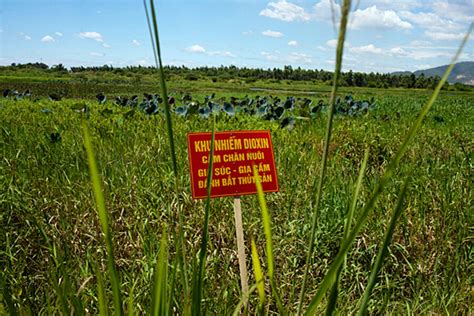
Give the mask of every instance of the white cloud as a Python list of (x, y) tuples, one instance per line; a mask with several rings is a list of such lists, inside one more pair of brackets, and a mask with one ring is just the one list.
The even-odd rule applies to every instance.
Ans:
[(41, 40), (41, 42), (48, 43), (55, 42), (55, 39), (49, 35), (44, 36)]
[(445, 46), (437, 45), (432, 44), (432, 42), (423, 40), (412, 40), (408, 45), (402, 46), (405, 48), (414, 50), (417, 49), (438, 50), (450, 50), (454, 52), (456, 51), (457, 47), (458, 46), (453, 45), (449, 46), (449, 45)]
[(431, 46), (432, 44), (431, 42), (422, 40), (414, 40), (410, 42), (409, 45), (413, 47), (424, 47)]
[(311, 56), (303, 53), (291, 52), (293, 53), (290, 53), (287, 59), (289, 62), (294, 63), (300, 63), (309, 64), (313, 62)]
[(472, 60), (474, 57), (474, 55), (466, 53), (461, 53), (460, 57), (458, 58), (461, 60)]
[(375, 5), (378, 7), (383, 10), (393, 10), (397, 11), (402, 10), (410, 10), (422, 7), (422, 5), (421, 1), (417, 0), (399, 0), (395, 1), (391, 0), (367, 0), (363, 2), (366, 6), (370, 6)]
[(229, 51), (212, 51), (214, 52), (209, 52), (208, 55), (213, 56), (230, 57), (236, 57), (236, 55), (235, 55)]
[(454, 21), (464, 22), (463, 24), (467, 23), (471, 23), (474, 19), (474, 4), (472, 0), (459, 0), (455, 1), (451, 0), (442, 0), (440, 1), (435, 1), (434, 3), (430, 3), (430, 8), (437, 14), (446, 18), (450, 19)]
[(55, 32), (55, 35), (59, 37), (62, 37), (63, 35), (63, 33), (59, 32)]
[(260, 12), (260, 15), (288, 22), (297, 21), (310, 21), (310, 15), (301, 7), (289, 2), (285, 0), (280, 0), (277, 2), (272, 2), (268, 3), (268, 7)]
[(149, 64), (149, 62), (145, 59), (140, 59), (142, 60), (137, 60), (135, 63), (136, 66), (148, 66)]
[(284, 34), (280, 32), (276, 31), (268, 30), (262, 32), (262, 35), (275, 38), (279, 38), (284, 36)]
[(433, 66), (429, 64), (422, 64), (418, 65), (415, 65), (414, 68), (416, 70), (423, 70), (433, 68)]
[(247, 31), (243, 31), (242, 34), (243, 35), (253, 35), (254, 32), (251, 30)]
[(391, 56), (395, 57), (408, 58), (412, 60), (421, 60), (439, 58), (449, 58), (453, 56), (453, 54), (449, 52), (444, 51), (444, 52), (434, 49), (410, 48), (398, 47), (394, 47), (389, 50), (386, 53)]
[(197, 44), (190, 46), (186, 48), (186, 51), (194, 53), (204, 53), (206, 52), (205, 48), (204, 48), (201, 46)]
[(462, 25), (453, 21), (444, 19), (436, 14), (432, 13), (418, 12), (420, 13), (414, 13), (407, 11), (400, 12), (400, 16), (409, 21), (420, 26), (421, 27), (430, 31), (439, 31), (443, 32), (450, 31), (458, 31), (462, 29)]
[(409, 57), (416, 60), (432, 59), (439, 58), (445, 58), (449, 59), (453, 57), (453, 53), (435, 51), (421, 50), (417, 50), (409, 53)]
[(375, 5), (362, 10), (360, 8), (354, 12), (352, 21), (348, 26), (353, 29), (370, 28), (387, 28), (410, 29), (414, 27), (408, 21), (403, 21), (395, 11), (389, 10), (379, 10)]
[(435, 32), (425, 31), (425, 35), (434, 40), (444, 40), (442, 41), (449, 40), (461, 40), (463, 39), (465, 34), (461, 33), (451, 33), (439, 32)]
[(326, 63), (330, 65), (335, 65), (335, 60), (333, 59), (329, 59), (325, 60), (325, 64)]
[(263, 51), (260, 53), (266, 60), (283, 64), (311, 64), (313, 63), (312, 56), (303, 53), (293, 52), (287, 55), (283, 55), (279, 53), (281, 52), (275, 51), (274, 53), (270, 53), (265, 51)]
[(321, 0), (320, 2), (315, 5), (314, 4), (313, 10), (314, 8), (314, 17), (319, 20), (329, 21), (333, 21), (333, 15), (334, 13), (334, 21), (339, 21), (340, 5), (331, 0)]
[(112, 46), (106, 43), (104, 43), (101, 45), (105, 48), (109, 48)]
[(88, 53), (92, 56), (97, 57), (102, 57), (106, 55), (102, 53), (93, 52)]
[(277, 61), (278, 59), (278, 57), (276, 55), (263, 51), (262, 50), (261, 55), (266, 59), (270, 61)]
[(298, 42), (294, 40), (290, 41), (288, 43), (289, 46), (298, 46)]
[[(373, 56), (370, 58), (375, 58), (374, 55), (396, 58), (402, 58), (410, 60), (423, 60), (441, 58), (449, 58), (453, 56), (454, 52), (447, 50), (441, 50), (434, 46), (419, 47), (413, 46), (397, 46), (390, 48), (383, 48), (377, 47), (372, 44), (355, 47), (350, 47), (349, 50), (352, 53)], [(355, 59), (353, 64), (357, 67), (361, 63), (365, 62), (364, 58), (359, 57)], [(384, 67), (377, 62), (377, 63), (373, 65), (375, 70), (376, 66)], [(421, 42), (413, 44), (425, 44), (425, 42)], [(447, 49), (455, 50), (448, 47), (444, 47)], [(345, 59), (349, 61), (349, 58)]]
[(380, 48), (376, 47), (372, 44), (368, 44), (370, 45), (356, 47), (352, 47), (348, 50), (351, 52), (356, 53), (363, 53), (378, 54), (382, 54), (383, 52), (384, 51)]
[(326, 43), (326, 45), (332, 48), (336, 48), (337, 46), (338, 40), (336, 39), (330, 39), (332, 40), (328, 40)]
[(28, 41), (32, 39), (30, 36), (22, 32), (19, 33), (19, 34), (23, 39)]
[(90, 39), (94, 40), (98, 42), (103, 42), (103, 37), (100, 33), (96, 32), (81, 32), (80, 34), (79, 32), (79, 37), (83, 39)]
[(138, 40), (134, 39), (132, 42), (133, 45), (137, 46), (141, 46), (141, 44)]
[(394, 47), (389, 50), (389, 51), (391, 54), (401, 56), (408, 56), (409, 54), (404, 48), (400, 47)]
[(325, 47), (321, 45), (318, 45), (317, 48), (318, 50), (322, 51), (326, 51), (329, 50)]

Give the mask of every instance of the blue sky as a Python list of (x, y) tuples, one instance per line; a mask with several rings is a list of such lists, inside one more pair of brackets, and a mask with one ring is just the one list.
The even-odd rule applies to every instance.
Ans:
[[(230, 65), (265, 68), (289, 66), (333, 70), (336, 32), (332, 21), (331, 0), (271, 0), (205, 0), (199, 1), (157, 0), (158, 23), (164, 64), (193, 66), (211, 66)], [(142, 0), (0, 0), (0, 65), (41, 61), (51, 65), (61, 63), (67, 66), (92, 65), (153, 65), (153, 56)], [(413, 70), (448, 64), (470, 23), (474, 22), (474, 0), (361, 0), (358, 6), (353, 2), (344, 59), (344, 70), (389, 72), (401, 70)], [(460, 60), (474, 60), (474, 40), (470, 39)], [(333, 2), (333, 7), (338, 10), (338, 2)]]

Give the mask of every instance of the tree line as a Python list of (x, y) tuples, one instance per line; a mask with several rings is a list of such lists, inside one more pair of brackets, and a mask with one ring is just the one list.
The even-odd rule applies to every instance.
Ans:
[[(166, 76), (175, 76), (191, 80), (210, 79), (215, 82), (225, 80), (241, 78), (250, 83), (259, 80), (271, 80), (278, 81), (282, 80), (305, 81), (313, 81), (331, 85), (332, 83), (333, 73), (322, 69), (304, 69), (300, 67), (294, 68), (289, 65), (279, 68), (258, 68), (238, 67), (233, 65), (227, 66), (211, 67), (207, 66), (191, 68), (184, 66), (164, 66)], [(406, 74), (396, 74), (372, 72), (368, 73), (356, 72), (350, 71), (342, 73), (340, 83), (341, 86), (354, 87), (399, 88), (434, 89), (440, 80), (440, 76), (429, 77), (422, 74), (416, 77), (414, 73)], [(136, 74), (151, 75), (155, 72), (156, 68), (151, 66), (137, 66), (115, 67), (111, 65), (95, 66), (87, 66), (71, 67), (68, 69), (62, 64), (55, 65), (50, 67), (43, 63), (14, 64), (7, 66), (0, 67), (12, 70), (19, 69), (37, 69), (48, 72), (75, 73), (87, 73), (110, 72), (119, 75)], [(450, 88), (456, 88), (456, 90), (464, 90), (473, 88), (463, 84), (457, 83)], [(447, 83), (443, 89), (447, 89), (450, 87)]]

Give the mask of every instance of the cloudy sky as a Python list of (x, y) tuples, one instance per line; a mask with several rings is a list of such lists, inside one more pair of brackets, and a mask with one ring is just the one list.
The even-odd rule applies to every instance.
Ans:
[[(266, 68), (281, 67), (288, 65), (310, 69), (333, 69), (337, 33), (332, 19), (331, 0), (275, 0), (271, 1), (255, 0), (156, 0), (163, 59), (166, 64), (185, 65), (190, 67), (206, 65), (212, 66), (229, 65)], [(0, 65), (41, 61), (51, 65), (61, 63), (67, 66), (110, 64), (114, 66), (141, 65), (153, 65), (153, 58), (142, 0), (0, 0)], [(389, 72), (401, 70), (414, 70), (448, 64), (470, 23), (474, 22), (474, 0), (362, 0), (358, 3), (354, 1), (350, 19), (344, 59), (344, 70)], [(474, 41), (471, 37), (460, 60), (474, 60)], [(337, 13), (339, 6), (337, 0), (332, 6)]]

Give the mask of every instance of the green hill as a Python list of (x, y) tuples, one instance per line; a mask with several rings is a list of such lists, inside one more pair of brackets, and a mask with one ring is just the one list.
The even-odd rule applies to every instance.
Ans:
[[(465, 62), (460, 62), (455, 65), (448, 79), (448, 83), (455, 83), (459, 82), (465, 84), (474, 85), (474, 61), (469, 61)], [(449, 65), (445, 65), (437, 67), (423, 70), (418, 70), (413, 73), (417, 76), (422, 74), (426, 77), (438, 76), (441, 77), (444, 73), (448, 66)], [(396, 74), (411, 74), (411, 72), (397, 72)]]

